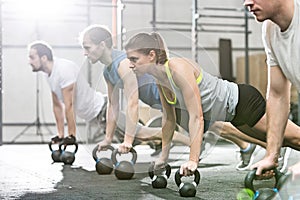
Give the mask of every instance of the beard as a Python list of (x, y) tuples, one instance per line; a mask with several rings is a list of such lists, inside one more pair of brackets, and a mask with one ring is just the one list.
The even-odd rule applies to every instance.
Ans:
[(42, 71), (42, 66), (34, 67), (36, 66), (31, 65), (32, 69), (32, 72), (37, 72)]

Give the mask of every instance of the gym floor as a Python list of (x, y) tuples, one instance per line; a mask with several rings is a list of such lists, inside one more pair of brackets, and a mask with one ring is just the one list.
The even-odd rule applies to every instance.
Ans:
[[(51, 153), (47, 144), (34, 144), (30, 145), (12, 144), (0, 146), (0, 199), (124, 199), (182, 199), (178, 192), (178, 188), (174, 180), (174, 175), (181, 163), (185, 161), (188, 157), (189, 148), (182, 146), (174, 146), (171, 150), (169, 162), (172, 168), (171, 176), (168, 180), (167, 188), (163, 189), (153, 189), (151, 185), (151, 180), (148, 176), (148, 169), (150, 162), (158, 158), (150, 156), (155, 151), (147, 145), (141, 145), (135, 146), (138, 156), (135, 166), (135, 176), (130, 180), (118, 180), (113, 173), (109, 175), (98, 175), (95, 169), (95, 162), (92, 157), (92, 151), (96, 144), (80, 144), (75, 161), (72, 166), (52, 162)], [(222, 141), (217, 143), (199, 165), (199, 169), (201, 176), (195, 199), (211, 199), (215, 200), (222, 199), (236, 199), (236, 195), (243, 189), (244, 183), (244, 179), (248, 171), (237, 171), (235, 168), (239, 161), (239, 156), (237, 147), (232, 144)], [(295, 163), (300, 157), (300, 153), (292, 150), (289, 160), (289, 165)], [(259, 159), (264, 155), (264, 150), (258, 147), (256, 151), (255, 161)], [(110, 152), (103, 152), (103, 157)], [(192, 181), (187, 178), (181, 181)], [(273, 184), (274, 180), (270, 180), (270, 184)]]

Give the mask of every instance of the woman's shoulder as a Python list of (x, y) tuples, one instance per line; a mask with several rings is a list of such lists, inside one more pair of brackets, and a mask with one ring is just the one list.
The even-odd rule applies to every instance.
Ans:
[(196, 67), (198, 68), (199, 65), (194, 61), (190, 59), (182, 57), (175, 57), (170, 59), (169, 60), (169, 66), (171, 66), (171, 68), (175, 68), (177, 67), (181, 68), (183, 66), (187, 67), (188, 66), (192, 66), (193, 68)]
[(169, 59), (169, 65), (174, 65), (181, 64), (179, 65), (186, 64), (193, 64), (193, 61), (187, 58), (183, 57), (173, 57)]

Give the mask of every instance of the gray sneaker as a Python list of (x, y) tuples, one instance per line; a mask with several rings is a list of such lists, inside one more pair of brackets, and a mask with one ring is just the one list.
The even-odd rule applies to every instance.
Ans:
[(291, 152), (291, 148), (287, 147), (282, 147), (280, 151), (280, 157), (278, 159), (278, 165), (277, 170), (281, 172), (282, 173), (284, 173), (287, 167), (288, 162), (288, 158), (289, 158)]
[(250, 143), (250, 149), (246, 152), (240, 151), (241, 162), (236, 166), (236, 169), (240, 171), (248, 170), (250, 167), (253, 161), (254, 157), (254, 152), (256, 148), (256, 144), (254, 144)]

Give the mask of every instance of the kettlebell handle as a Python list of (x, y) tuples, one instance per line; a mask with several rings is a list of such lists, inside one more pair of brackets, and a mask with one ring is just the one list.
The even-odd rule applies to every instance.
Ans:
[[(152, 163), (149, 168), (148, 173), (150, 178), (153, 179), (155, 173), (153, 172), (155, 172), (154, 168), (155, 164), (153, 163)], [(167, 178), (169, 178), (171, 173), (171, 166), (168, 164), (167, 164), (161, 169), (165, 169), (166, 170), (165, 174)]]
[[(247, 188), (253, 191), (253, 192), (257, 191), (254, 189), (253, 182), (256, 177), (256, 169), (255, 169), (251, 171), (246, 175), (244, 182), (245, 186), (245, 188)], [(275, 168), (273, 169), (275, 173), (275, 183), (274, 188), (277, 188), (277, 184), (279, 180), (283, 174), (280, 172)]]
[[(178, 169), (175, 174), (175, 181), (177, 186), (180, 187), (181, 183), (182, 183), (181, 178), (183, 175), (180, 174), (180, 169)], [(194, 182), (197, 186), (199, 184), (200, 180), (200, 174), (198, 170), (196, 169), (194, 173), (194, 179), (193, 184)]]
[[(99, 161), (99, 159), (97, 155), (98, 149), (98, 145), (96, 145), (92, 152), (93, 159), (97, 162)], [(112, 151), (115, 149), (111, 146), (111, 145), (108, 145), (104, 147), (108, 149)]]
[(74, 154), (77, 152), (78, 148), (78, 143), (70, 144), (66, 144), (62, 143), (60, 144), (59, 145), (59, 150), (62, 151), (62, 150), (61, 146), (64, 145), (64, 147), (63, 151), (65, 151), (67, 146), (70, 145), (75, 145), (75, 149), (73, 153)]
[[(114, 165), (117, 165), (118, 162), (116, 157), (118, 152), (118, 148), (117, 148), (112, 151), (111, 160), (113, 161)], [(129, 152), (133, 153), (132, 154), (132, 158), (131, 163), (134, 164), (136, 163), (137, 157), (137, 153), (134, 148), (131, 148)]]
[(52, 146), (52, 142), (49, 142), (48, 145), (51, 152), (53, 152)]

